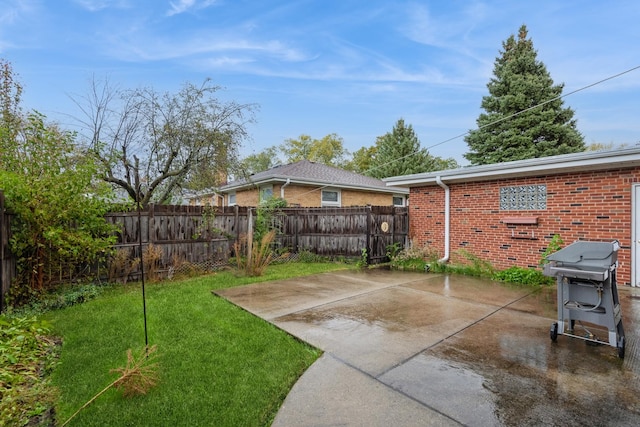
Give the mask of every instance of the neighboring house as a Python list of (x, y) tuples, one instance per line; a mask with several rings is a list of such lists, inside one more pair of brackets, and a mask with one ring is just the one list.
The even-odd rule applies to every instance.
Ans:
[(222, 207), (224, 202), (224, 196), (218, 192), (214, 190), (201, 190), (203, 191), (194, 192), (187, 194), (183, 197), (184, 203), (193, 206), (207, 206)]
[(456, 255), (458, 249), (463, 249), (503, 270), (511, 266), (537, 267), (544, 251), (555, 234), (559, 235), (566, 246), (577, 239), (592, 240), (619, 241), (621, 246), (618, 256), (617, 280), (619, 284), (640, 286), (640, 156), (639, 147), (617, 150), (588, 152), (388, 178), (384, 180), (387, 184), (410, 187), (411, 205), (409, 209), (410, 237), (413, 244), (421, 247), (426, 245), (438, 251), (443, 262)]
[(218, 192), (224, 196), (224, 205), (256, 206), (262, 201), (272, 197), (278, 197), (286, 200), (291, 207), (339, 207), (373, 205), (388, 206), (406, 206), (408, 190), (404, 188), (395, 189), (386, 185), (383, 181), (319, 163), (305, 160), (275, 167), (266, 171), (254, 174), (246, 179), (237, 180), (221, 187)]

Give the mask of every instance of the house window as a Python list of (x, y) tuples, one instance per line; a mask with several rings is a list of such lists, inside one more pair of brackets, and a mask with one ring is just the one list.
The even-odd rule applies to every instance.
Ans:
[(546, 189), (546, 185), (523, 185), (525, 186), (502, 187), (500, 189), (500, 210), (546, 210), (546, 198), (547, 194)]
[(394, 195), (393, 198), (393, 205), (399, 207), (404, 207), (405, 205), (405, 197), (402, 195)]
[(273, 197), (273, 185), (268, 185), (270, 186), (266, 186), (260, 187), (259, 194), (259, 201), (260, 203), (265, 202), (269, 200)]
[(228, 196), (228, 204), (229, 206), (233, 206), (236, 205), (236, 193), (230, 193)]
[(322, 190), (321, 201), (321, 206), (328, 206), (337, 207), (341, 206), (341, 195), (339, 190), (327, 189)]

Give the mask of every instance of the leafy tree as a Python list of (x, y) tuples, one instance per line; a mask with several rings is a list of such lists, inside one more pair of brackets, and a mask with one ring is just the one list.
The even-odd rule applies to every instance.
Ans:
[(92, 160), (78, 152), (73, 133), (66, 132), (51, 124), (46, 124), (44, 116), (36, 112), (24, 115), (20, 106), (22, 87), (17, 80), (9, 62), (0, 60), (0, 188), (5, 193), (7, 208), (13, 213), (11, 249), (18, 259), (19, 281), (11, 293), (16, 303), (49, 286), (50, 272), (57, 272), (66, 263), (77, 265), (92, 263), (109, 249), (114, 239), (113, 229), (104, 219), (111, 193), (109, 186), (96, 179), (97, 166)]
[(335, 133), (324, 136), (321, 140), (313, 139), (308, 135), (303, 134), (296, 139), (288, 139), (279, 147), (287, 162), (291, 163), (306, 159), (307, 160), (325, 164), (330, 166), (341, 167), (345, 164), (345, 158), (349, 153), (344, 147), (343, 139)]
[(613, 143), (598, 143), (594, 142), (586, 146), (585, 151), (594, 151), (611, 150), (615, 148), (620, 149), (621, 149), (627, 146), (627, 144), (623, 143), (617, 145)]
[(512, 34), (503, 44), (503, 50), (494, 63), (494, 76), (487, 85), (489, 95), (483, 97), (481, 107), (486, 111), (477, 118), (478, 129), (472, 130), (465, 138), (470, 150), (465, 156), (473, 165), (477, 165), (579, 152), (584, 151), (585, 147), (583, 137), (577, 130), (573, 109), (563, 107), (563, 102), (560, 98), (564, 85), (555, 85), (544, 64), (537, 60), (537, 54), (528, 35), (526, 25), (521, 25), (517, 40)]
[(430, 155), (426, 149), (420, 147), (420, 143), (411, 125), (405, 125), (404, 119), (399, 119), (391, 132), (377, 138), (376, 143), (375, 156), (371, 159), (370, 168), (365, 173), (371, 177), (381, 178), (426, 172), (444, 169), (458, 166), (454, 159), (444, 159)]
[(356, 173), (363, 174), (367, 174), (376, 155), (377, 149), (377, 144), (369, 147), (362, 147), (354, 152), (350, 161), (346, 163), (345, 168), (346, 169)]
[(4, 137), (10, 139), (14, 139), (18, 131), (21, 119), (22, 113), (20, 105), (21, 97), (23, 89), (21, 84), (17, 81), (15, 72), (14, 72), (10, 62), (0, 58), (0, 124), (4, 132), (10, 133)]
[(279, 163), (278, 154), (278, 148), (274, 146), (265, 149), (255, 154), (250, 155), (246, 157), (239, 162), (239, 171), (237, 175), (249, 177), (250, 175), (271, 169)]
[(71, 263), (76, 266), (90, 264), (109, 249), (114, 239), (112, 229), (104, 219), (111, 190), (107, 184), (96, 184), (97, 166), (91, 159), (77, 152), (74, 140), (74, 134), (60, 130), (56, 126), (44, 124), (44, 116), (34, 112), (24, 119), (15, 140), (6, 136), (11, 134), (4, 129), (0, 143), (0, 187), (4, 190), (8, 207), (15, 215), (12, 228), (11, 250), (17, 257), (22, 286), (12, 292), (16, 302), (44, 290), (50, 283), (49, 272), (56, 271), (66, 264)]
[(437, 171), (460, 168), (460, 166), (454, 158), (443, 158), (435, 156), (427, 162), (429, 171)]
[(220, 88), (211, 84), (208, 78), (200, 87), (187, 82), (178, 93), (159, 93), (150, 87), (131, 90), (121, 90), (111, 87), (108, 81), (101, 83), (94, 80), (88, 96), (75, 102), (85, 115), (81, 122), (89, 133), (88, 149), (103, 165), (103, 179), (126, 193), (133, 200), (139, 200), (144, 206), (151, 202), (164, 203), (170, 201), (173, 194), (185, 186), (194, 190), (213, 187), (225, 176), (231, 164), (236, 160), (238, 147), (248, 135), (246, 127), (253, 119), (254, 105), (220, 101), (214, 95)]

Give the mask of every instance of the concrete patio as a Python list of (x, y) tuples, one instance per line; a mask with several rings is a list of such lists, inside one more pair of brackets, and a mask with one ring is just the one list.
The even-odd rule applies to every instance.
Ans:
[(360, 271), (346, 270), (294, 279), (270, 282), (215, 291), (220, 296), (324, 351), (323, 356), (297, 381), (276, 417), (273, 426), (365, 426), (468, 425), (473, 426), (520, 425), (617, 425), (638, 425), (640, 421), (640, 360), (638, 346), (640, 318), (640, 288), (619, 288), (626, 339), (626, 358), (618, 359), (616, 349), (607, 345), (588, 345), (584, 340), (562, 336), (554, 344), (549, 337), (550, 324), (557, 319), (555, 287), (539, 289), (512, 286), (469, 277), (373, 270)]

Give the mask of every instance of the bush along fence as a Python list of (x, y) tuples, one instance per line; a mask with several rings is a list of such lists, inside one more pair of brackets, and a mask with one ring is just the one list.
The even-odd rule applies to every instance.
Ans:
[[(49, 275), (50, 279), (59, 282), (75, 281), (82, 276), (91, 276), (116, 281), (138, 280), (140, 276), (140, 255), (142, 251), (145, 275), (151, 279), (158, 277), (169, 277), (177, 273), (208, 271), (227, 265), (235, 242), (246, 236), (250, 214), (255, 224), (258, 209), (237, 206), (225, 207), (213, 207), (151, 204), (144, 211), (116, 212), (107, 214), (106, 219), (120, 230), (113, 254), (105, 265), (86, 266), (61, 266)], [(330, 258), (352, 258), (371, 264), (384, 262), (390, 249), (396, 251), (406, 246), (408, 233), (408, 209), (404, 207), (377, 206), (338, 208), (283, 208), (270, 211), (269, 226), (278, 230), (274, 248), (280, 255), (307, 252)], [(2, 240), (2, 294), (6, 293), (15, 274), (16, 261), (9, 252), (9, 214), (3, 213), (0, 225)]]

